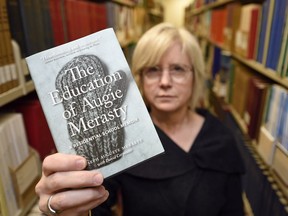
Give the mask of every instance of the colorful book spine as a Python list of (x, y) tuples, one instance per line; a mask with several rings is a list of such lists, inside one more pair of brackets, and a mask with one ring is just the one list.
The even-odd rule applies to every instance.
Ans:
[(286, 0), (275, 0), (275, 3), (273, 13), (272, 21), (271, 25), (269, 42), (267, 54), (266, 67), (272, 69), (276, 71), (278, 63), (279, 57), (280, 51), (281, 53), (281, 48), (283, 36), (285, 21), (287, 8), (288, 6), (288, 1)]

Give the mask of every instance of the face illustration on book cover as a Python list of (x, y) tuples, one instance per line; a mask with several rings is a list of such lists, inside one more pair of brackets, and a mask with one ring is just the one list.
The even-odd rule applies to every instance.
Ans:
[(64, 109), (63, 116), (67, 121), (67, 127), (72, 146), (77, 154), (85, 157), (88, 162), (87, 169), (92, 170), (114, 162), (118, 160), (122, 157), (124, 144), (125, 133), (123, 127), (119, 127), (121, 124), (121, 117), (124, 121), (126, 117), (127, 105), (122, 105), (125, 98), (128, 86), (127, 77), (124, 71), (117, 71), (109, 74), (108, 70), (103, 66), (105, 65), (96, 55), (80, 55), (73, 58), (72, 60), (65, 64), (58, 74), (55, 81), (56, 90), (50, 94), (54, 104), (62, 102)]

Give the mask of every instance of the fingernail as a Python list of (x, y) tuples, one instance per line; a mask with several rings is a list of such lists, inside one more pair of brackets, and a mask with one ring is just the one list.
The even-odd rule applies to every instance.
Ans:
[(103, 182), (103, 177), (100, 173), (96, 173), (94, 176), (94, 181), (99, 185), (101, 185)]
[(78, 159), (76, 162), (78, 168), (80, 169), (84, 169), (86, 165), (86, 161), (85, 160), (81, 158), (82, 159)]

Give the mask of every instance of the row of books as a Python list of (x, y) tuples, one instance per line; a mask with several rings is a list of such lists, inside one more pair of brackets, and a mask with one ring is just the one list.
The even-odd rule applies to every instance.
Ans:
[(222, 97), (230, 106), (236, 116), (240, 119), (239, 123), (249, 138), (256, 144), (258, 153), (269, 167), (273, 169), (283, 184), (288, 196), (288, 121), (288, 90), (280, 85), (275, 84), (266, 78), (261, 76), (250, 68), (240, 63), (232, 58), (229, 52), (224, 51), (217, 47), (213, 47), (211, 56), (213, 56), (212, 69), (214, 72), (214, 83), (213, 90), (217, 95)]
[[(247, 162), (248, 174), (244, 184), (248, 199), (255, 215), (287, 215), (288, 185), (288, 173), (287, 122), (287, 85), (277, 86), (270, 78), (270, 73), (279, 77), (280, 83), (284, 83), (287, 78), (287, 66), (288, 62), (287, 55), (287, 1), (277, 0), (264, 0), (262, 4), (242, 4), (238, 1), (231, 1), (230, 0), (210, 4), (208, 7), (198, 6), (204, 10), (192, 10), (191, 16), (186, 16), (186, 26), (193, 32), (198, 35), (207, 63), (207, 68), (213, 81), (213, 92), (225, 101), (225, 110), (230, 110), (233, 116), (230, 120), (237, 121), (236, 125), (241, 128), (242, 136), (244, 131), (245, 143), (249, 140), (249, 147), (253, 146), (253, 155), (259, 156), (256, 161), (256, 156)], [(273, 19), (277, 24), (277, 41), (273, 35)], [(262, 173), (262, 165), (255, 162), (264, 160), (266, 173)], [(228, 119), (223, 109), (220, 113), (223, 119)], [(265, 68), (265, 73), (259, 73), (256, 68)], [(269, 15), (263, 10), (268, 2)], [(261, 29), (266, 28), (265, 34), (261, 36)], [(260, 36), (265, 38), (263, 47)], [(247, 156), (246, 148), (242, 154)], [(281, 21), (277, 20), (276, 14), (280, 17)], [(265, 194), (265, 199), (258, 195)], [(251, 171), (253, 162), (255, 170)], [(243, 143), (238, 146), (243, 149)], [(215, 107), (218, 112), (220, 107)], [(273, 61), (274, 67), (270, 66)], [(265, 21), (265, 18), (271, 21)], [(257, 59), (261, 54), (261, 58)], [(266, 210), (263, 206), (267, 206)]]
[(8, 216), (20, 215), (29, 209), (37, 199), (34, 188), (41, 174), (40, 161), (50, 154), (56, 152), (56, 148), (42, 109), (36, 93), (30, 93), (30, 94), (19, 99), (3, 107), (0, 116), (0, 168), (1, 172), (0, 183), (0, 205), (1, 215)]
[(141, 34), (144, 20), (144, 9), (136, 7), (130, 7), (110, 1), (97, 3), (92, 1), (74, 0), (8, 0), (7, 5), (11, 33), (13, 38), (17, 41), (21, 48), (23, 57), (26, 57), (37, 52), (74, 40), (108, 27), (113, 27), (117, 33), (120, 41), (122, 41), (139, 36)]
[(36, 93), (33, 92), (17, 100), (10, 103), (3, 108), (5, 110), (13, 110), (18, 113), (19, 113), (23, 116), (24, 124), (28, 140), (29, 145), (38, 152), (41, 160), (42, 160), (48, 155), (57, 151), (50, 131), (42, 108), (40, 102)]
[[(90, 1), (69, 0), (0, 0), (0, 94), (7, 92), (22, 84), (20, 77), (24, 73), (24, 80), (26, 81), (31, 79), (27, 70), (27, 66), (23, 62), (23, 58), (33, 54), (78, 38), (108, 27), (113, 27), (116, 31), (118, 37), (123, 46), (130, 43), (126, 41), (135, 41), (141, 34), (144, 30), (145, 10), (141, 7), (134, 7), (131, 3), (126, 6), (123, 1), (105, 2), (98, 3)], [(17, 53), (13, 53), (12, 40), (20, 47), (20, 61)]]
[(11, 40), (10, 28), (8, 20), (8, 16), (7, 12), (6, 1), (4, 0), (0, 0), (0, 94), (9, 90), (19, 85), (19, 81), (18, 79), (17, 72), (15, 64), (15, 60), (12, 47)]
[(15, 188), (13, 183), (13, 179), (10, 173), (10, 170), (14, 170), (18, 168), (25, 160), (29, 155), (29, 149), (23, 118), (21, 114), (0, 114), (0, 138), (1, 142), (0, 149), (0, 168), (1, 172), (0, 181), (0, 198), (1, 214), (6, 215), (16, 215), (20, 208), (16, 194)]
[(288, 90), (281, 86), (272, 82), (268, 79), (261, 76), (250, 68), (240, 63), (232, 58), (230, 53), (217, 47), (213, 47), (213, 53), (211, 54), (213, 57), (213, 62), (211, 70), (213, 74), (215, 82), (214, 85), (214, 90), (219, 95), (225, 98), (228, 103), (231, 104), (245, 123), (247, 128), (247, 133), (249, 134), (250, 138), (258, 140), (260, 128), (263, 124), (270, 134), (277, 139), (280, 144), (288, 151)]
[(287, 40), (288, 30), (287, 18), (288, 4), (286, 0), (264, 0), (262, 4), (256, 4), (252, 3), (243, 5), (240, 1), (233, 1), (222, 6), (207, 10), (197, 16), (193, 16), (187, 24), (192, 31), (203, 37), (205, 37), (227, 50), (247, 59), (252, 60), (261, 64), (265, 67), (277, 72), (281, 76), (287, 78), (288, 76), (288, 59), (287, 50), (288, 44)]

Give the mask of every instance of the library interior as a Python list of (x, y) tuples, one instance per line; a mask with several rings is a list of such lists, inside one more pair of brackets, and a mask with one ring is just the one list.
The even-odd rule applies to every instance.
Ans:
[[(40, 102), (35, 86), (25, 59), (30, 56), (45, 50), (65, 44), (107, 28), (113, 28), (125, 57), (130, 67), (134, 49), (144, 32), (156, 25), (163, 22), (171, 23), (177, 27), (186, 29), (195, 36), (201, 49), (205, 63), (206, 85), (205, 96), (198, 106), (207, 110), (229, 128), (235, 137), (236, 143), (245, 167), (245, 172), (241, 177), (243, 190), (242, 195), (245, 216), (288, 216), (288, 0), (283, 0), (0, 0), (0, 172), (0, 216), (30, 216), (43, 215), (38, 206), (39, 198), (34, 190), (42, 175), (42, 163), (47, 156), (57, 152), (56, 146)], [(115, 215), (121, 216), (121, 202), (116, 205)]]

